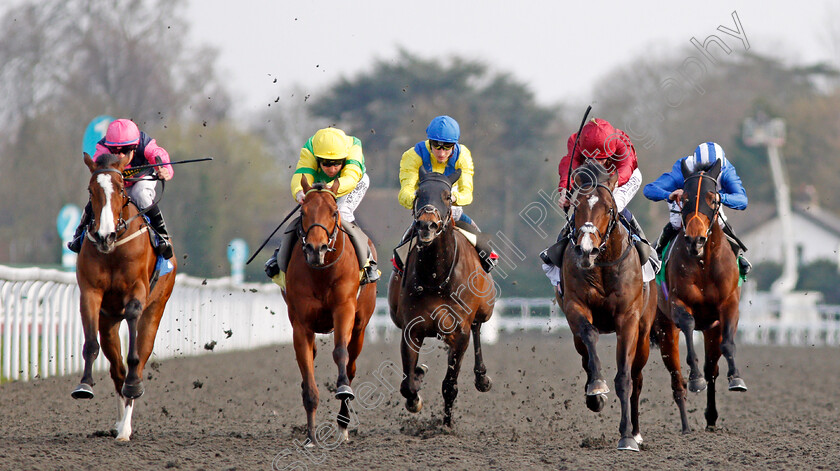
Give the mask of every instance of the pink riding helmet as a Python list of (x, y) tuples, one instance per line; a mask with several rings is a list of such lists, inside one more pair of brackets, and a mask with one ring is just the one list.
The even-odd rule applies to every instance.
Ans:
[(105, 135), (105, 145), (111, 147), (124, 146), (138, 144), (140, 137), (140, 132), (136, 124), (132, 121), (128, 119), (117, 119), (110, 124)]

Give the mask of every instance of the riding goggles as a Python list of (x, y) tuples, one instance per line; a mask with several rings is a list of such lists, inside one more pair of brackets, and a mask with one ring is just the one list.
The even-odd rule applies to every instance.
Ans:
[(137, 145), (131, 145), (127, 146), (106, 146), (111, 153), (116, 155), (118, 154), (122, 154), (126, 155), (132, 151), (137, 149)]
[(342, 166), (345, 164), (345, 160), (343, 159), (334, 160), (318, 158), (317, 159), (318, 164), (325, 167), (329, 167)]
[(430, 144), (432, 148), (439, 150), (449, 150), (453, 148), (455, 144), (453, 143), (442, 142), (434, 140), (430, 140)]

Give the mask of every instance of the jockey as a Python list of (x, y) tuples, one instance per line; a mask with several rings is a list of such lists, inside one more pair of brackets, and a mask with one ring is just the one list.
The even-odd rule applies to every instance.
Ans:
[[(92, 159), (96, 161), (99, 156), (105, 154), (113, 154), (121, 157), (128, 155), (132, 158), (126, 169), (137, 166), (170, 162), (169, 154), (165, 149), (157, 145), (156, 141), (138, 129), (137, 125), (129, 119), (117, 119), (110, 123), (104, 138), (98, 142)], [(126, 191), (131, 200), (141, 211), (145, 210), (153, 230), (159, 235), (160, 243), (156, 249), (157, 254), (166, 259), (172, 258), (173, 253), (167, 228), (159, 207), (154, 201), (156, 194), (156, 180), (142, 180), (135, 182), (125, 182)], [(73, 240), (68, 243), (68, 249), (79, 254), (83, 241), (83, 234), (92, 217), (92, 208), (90, 202), (85, 207), (80, 223), (76, 230)], [(142, 172), (136, 176), (148, 175), (153, 171), (160, 180), (169, 181), (174, 173), (171, 165), (164, 165)]]
[[(646, 239), (644, 232), (627, 207), (641, 185), (642, 176), (637, 164), (636, 151), (628, 135), (623, 131), (615, 128), (606, 120), (593, 117), (582, 129), (577, 149), (574, 145), (578, 133), (570, 135), (567, 143), (568, 153), (561, 160), (559, 166), (560, 179), (558, 188), (559, 196), (558, 205), (565, 210), (571, 205), (571, 201), (567, 196), (570, 158), (572, 173), (588, 159), (595, 159), (608, 170), (619, 175), (613, 195), (625, 226), (632, 235), (643, 266), (649, 260), (654, 271), (658, 271), (659, 261), (651, 256), (650, 244)], [(546, 274), (559, 290), (562, 259), (573, 224), (570, 220), (558, 237), (558, 242), (540, 254)]]
[[(655, 247), (661, 259), (663, 249), (679, 232), (682, 226), (681, 211), (681, 206), (678, 202), (683, 192), (684, 180), (681, 168), (683, 160), (690, 170), (711, 165), (718, 159), (722, 160), (721, 171), (718, 181), (718, 189), (720, 193), (720, 201), (723, 205), (736, 210), (745, 210), (748, 204), (748, 199), (744, 188), (734, 166), (725, 156), (724, 150), (719, 144), (712, 142), (705, 142), (696, 148), (693, 155), (681, 158), (676, 161), (671, 171), (662, 175), (656, 180), (646, 185), (643, 190), (644, 196), (653, 201), (668, 200), (670, 212), (670, 220), (665, 226)], [(742, 254), (746, 249), (727, 222), (722, 209), (719, 213), (719, 222), (738, 260), (740, 275), (745, 276), (751, 269), (751, 264)]]
[[(447, 115), (434, 117), (426, 129), (427, 140), (419, 142), (414, 146), (404, 152), (401, 158), (399, 175), (401, 188), (398, 195), (398, 199), (401, 205), (408, 209), (413, 209), (419, 178), (420, 166), (424, 167), (427, 172), (436, 172), (447, 176), (460, 169), (462, 174), (452, 188), (451, 196), (452, 200), (451, 215), (453, 221), (463, 230), (476, 234), (481, 232), (476, 223), (464, 212), (463, 207), (473, 202), (473, 187), (474, 165), (470, 150), (464, 145), (459, 143), (460, 127), (456, 120)], [(490, 242), (485, 238), (476, 238), (476, 249), (482, 261), (483, 268), (488, 272), (494, 268), (499, 258), (485, 242)], [(405, 234), (400, 246), (410, 239), (411, 228)]]
[[(340, 215), (342, 229), (347, 233), (353, 243), (362, 275), (360, 281), (360, 285), (377, 281), (380, 276), (376, 262), (368, 245), (368, 238), (355, 221), (354, 212), (361, 202), (370, 184), (369, 177), (366, 173), (361, 141), (337, 128), (328, 127), (320, 130), (307, 140), (300, 152), (299, 160), (291, 181), (291, 192), (298, 205), (304, 201), (304, 194), (301, 182), (304, 177), (311, 184), (321, 182), (331, 185), (338, 178), (339, 185), (336, 195), (336, 202)], [(285, 274), (294, 244), (297, 238), (296, 229), (300, 222), (299, 216), (290, 224), (288, 229), (281, 238), (281, 244), (265, 265), (265, 274), (281, 287), (285, 287)]]

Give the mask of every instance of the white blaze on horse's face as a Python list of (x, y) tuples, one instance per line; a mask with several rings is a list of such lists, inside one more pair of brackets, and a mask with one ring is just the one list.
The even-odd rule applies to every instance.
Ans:
[(594, 247), (593, 240), (593, 234), (597, 234), (597, 229), (595, 225), (591, 222), (586, 222), (581, 226), (579, 230), (582, 235), (582, 239), (580, 243), (580, 247), (584, 253), (590, 253)]
[(599, 200), (598, 196), (596, 195), (594, 195), (587, 199), (587, 202), (588, 200), (590, 210), (592, 209)]
[(101, 174), (97, 176), (97, 181), (102, 188), (105, 196), (105, 202), (102, 208), (98, 233), (101, 237), (105, 238), (109, 234), (115, 231), (115, 221), (113, 216), (113, 212), (111, 208), (111, 201), (114, 191), (114, 187), (111, 176), (106, 174)]

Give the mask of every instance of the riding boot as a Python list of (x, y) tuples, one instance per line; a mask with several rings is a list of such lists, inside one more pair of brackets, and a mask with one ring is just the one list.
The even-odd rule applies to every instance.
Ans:
[(641, 263), (643, 265), (647, 262), (651, 255), (651, 244), (647, 239), (641, 226), (632, 214), (626, 208), (622, 213), (629, 229), (634, 237), (634, 244), (639, 254)]
[(729, 224), (724, 224), (722, 228), (724, 233), (728, 240), (738, 262), (739, 269), (739, 273), (743, 278), (751, 271), (752, 265), (742, 253), (747, 250), (746, 248), (734, 232), (734, 231)]
[(488, 273), (494, 269), (498, 263), (499, 257), (493, 250), (490, 244), (490, 237), (482, 233), (475, 222), (470, 219), (464, 214), (461, 219), (455, 222), (455, 226), (475, 236), (475, 242), (474, 246), (478, 254), (482, 264), (482, 268)]
[(360, 281), (360, 285), (376, 282), (380, 277), (380, 273), (377, 267), (377, 263), (369, 246), (368, 238), (359, 226), (354, 222), (348, 222), (341, 220), (342, 228), (349, 236), (356, 252), (357, 257), (360, 268), (364, 273)]
[(160, 239), (160, 242), (155, 250), (157, 254), (167, 260), (173, 257), (173, 250), (171, 245), (169, 236), (163, 216), (158, 205), (155, 204), (150, 207), (146, 213), (146, 215), (149, 219), (152, 229), (156, 232)]
[(679, 229), (674, 227), (669, 221), (664, 227), (654, 247), (659, 258), (661, 260), (663, 256), (663, 251), (667, 244), (679, 233)]
[(399, 244), (394, 248), (392, 261), (396, 270), (400, 274), (402, 274), (403, 269), (412, 245), (408, 243), (410, 242), (414, 236), (414, 231), (415, 227), (413, 222), (406, 230), (403, 235)]
[(562, 268), (563, 255), (570, 239), (570, 235), (572, 224), (570, 221), (561, 231), (557, 238), (556, 243), (542, 251), (539, 255), (543, 262), (548, 265), (553, 265), (559, 268)]
[(274, 254), (265, 262), (265, 272), (267, 276), (280, 286), (285, 288), (285, 273), (287, 269), (293, 246), (297, 238), (297, 229), (300, 223), (300, 217), (298, 216), (288, 225), (286, 229), (281, 235), (281, 242), (277, 249), (275, 249)]
[(76, 229), (72, 240), (67, 245), (68, 249), (77, 254), (80, 252), (83, 241), (83, 237), (88, 225), (92, 219), (92, 207), (90, 202), (88, 202), (83, 211), (79, 225)]

